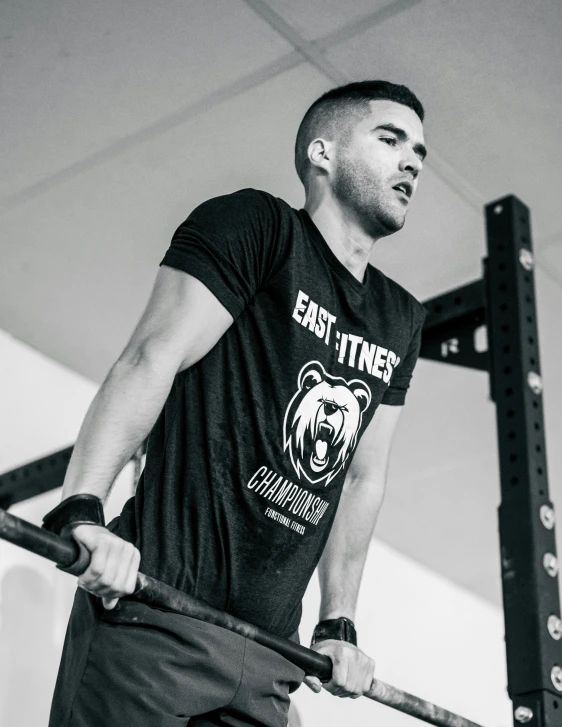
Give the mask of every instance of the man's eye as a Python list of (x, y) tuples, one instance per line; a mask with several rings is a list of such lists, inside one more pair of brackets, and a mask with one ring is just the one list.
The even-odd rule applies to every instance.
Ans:
[(383, 142), (390, 144), (388, 145), (395, 146), (396, 144), (396, 139), (392, 137), (380, 137)]

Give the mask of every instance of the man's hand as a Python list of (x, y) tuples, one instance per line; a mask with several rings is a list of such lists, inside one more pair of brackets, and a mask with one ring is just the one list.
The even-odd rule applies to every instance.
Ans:
[(332, 677), (330, 681), (322, 684), (317, 677), (307, 675), (303, 681), (315, 692), (320, 692), (322, 687), (335, 696), (356, 698), (366, 693), (369, 689), (373, 680), (375, 667), (375, 662), (357, 647), (350, 643), (338, 640), (327, 639), (310, 646), (315, 651), (329, 656), (333, 664)]
[(119, 597), (134, 593), (140, 561), (140, 552), (130, 543), (115, 535), (105, 528), (97, 525), (82, 524), (73, 529), (73, 537), (91, 553), (91, 559), (88, 568), (78, 579), (78, 585), (86, 591), (102, 598), (103, 605), (107, 609), (113, 609), (117, 604)]

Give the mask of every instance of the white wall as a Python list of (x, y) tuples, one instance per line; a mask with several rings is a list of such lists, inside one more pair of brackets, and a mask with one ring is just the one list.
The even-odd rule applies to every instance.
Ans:
[[(377, 677), (481, 723), (488, 727), (507, 727), (511, 722), (509, 702), (506, 695), (502, 611), (376, 540), (368, 556), (357, 620), (360, 646), (377, 660)], [(0, 724), (33, 727), (45, 724), (68, 614), (76, 579), (56, 570), (52, 564), (0, 540)], [(0, 331), (0, 473), (72, 443), (97, 386)], [(410, 718), (364, 699), (354, 700), (338, 699), (324, 692), (318, 695), (302, 686), (293, 697), (303, 727), (352, 727), (378, 723), (389, 727), (412, 724)], [(10, 511), (39, 525), (43, 514), (59, 503), (60, 491), (54, 491), (14, 506)], [(314, 578), (305, 598), (301, 638), (306, 645), (315, 624), (319, 601), (318, 584)], [(131, 467), (122, 472), (108, 505), (108, 518), (116, 514), (132, 489)]]

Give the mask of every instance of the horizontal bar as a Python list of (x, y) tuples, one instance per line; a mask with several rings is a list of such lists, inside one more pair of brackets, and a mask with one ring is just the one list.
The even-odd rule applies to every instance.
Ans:
[(439, 327), (454, 325), (458, 320), (467, 319), (483, 322), (485, 317), (486, 304), (484, 280), (481, 278), (465, 285), (445, 292), (422, 302), (427, 311), (427, 315), (423, 326), (424, 334)]
[[(127, 598), (205, 621), (237, 633), (277, 652), (309, 674), (328, 682), (332, 672), (332, 663), (330, 658), (230, 615), (144, 574), (138, 572), (137, 587), (133, 595)], [(67, 540), (14, 516), (0, 508), (0, 538), (8, 541), (55, 562), (63, 568), (69, 567), (78, 560), (79, 548), (75, 541)], [(473, 722), (374, 678), (370, 690), (364, 695), (371, 699), (438, 727), (481, 727)]]
[(0, 507), (7, 508), (17, 503), (51, 490), (62, 486), (70, 458), (73, 450), (72, 446), (50, 454), (46, 456), (20, 466), (10, 471), (0, 474)]

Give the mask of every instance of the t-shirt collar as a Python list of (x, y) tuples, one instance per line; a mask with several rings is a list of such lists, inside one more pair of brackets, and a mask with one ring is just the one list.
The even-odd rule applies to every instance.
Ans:
[(366, 266), (363, 282), (360, 282), (338, 258), (332, 250), (304, 207), (298, 211), (310, 236), (325, 258), (328, 263), (336, 273), (341, 278), (355, 290), (363, 295), (368, 292), (369, 286), (370, 265)]

